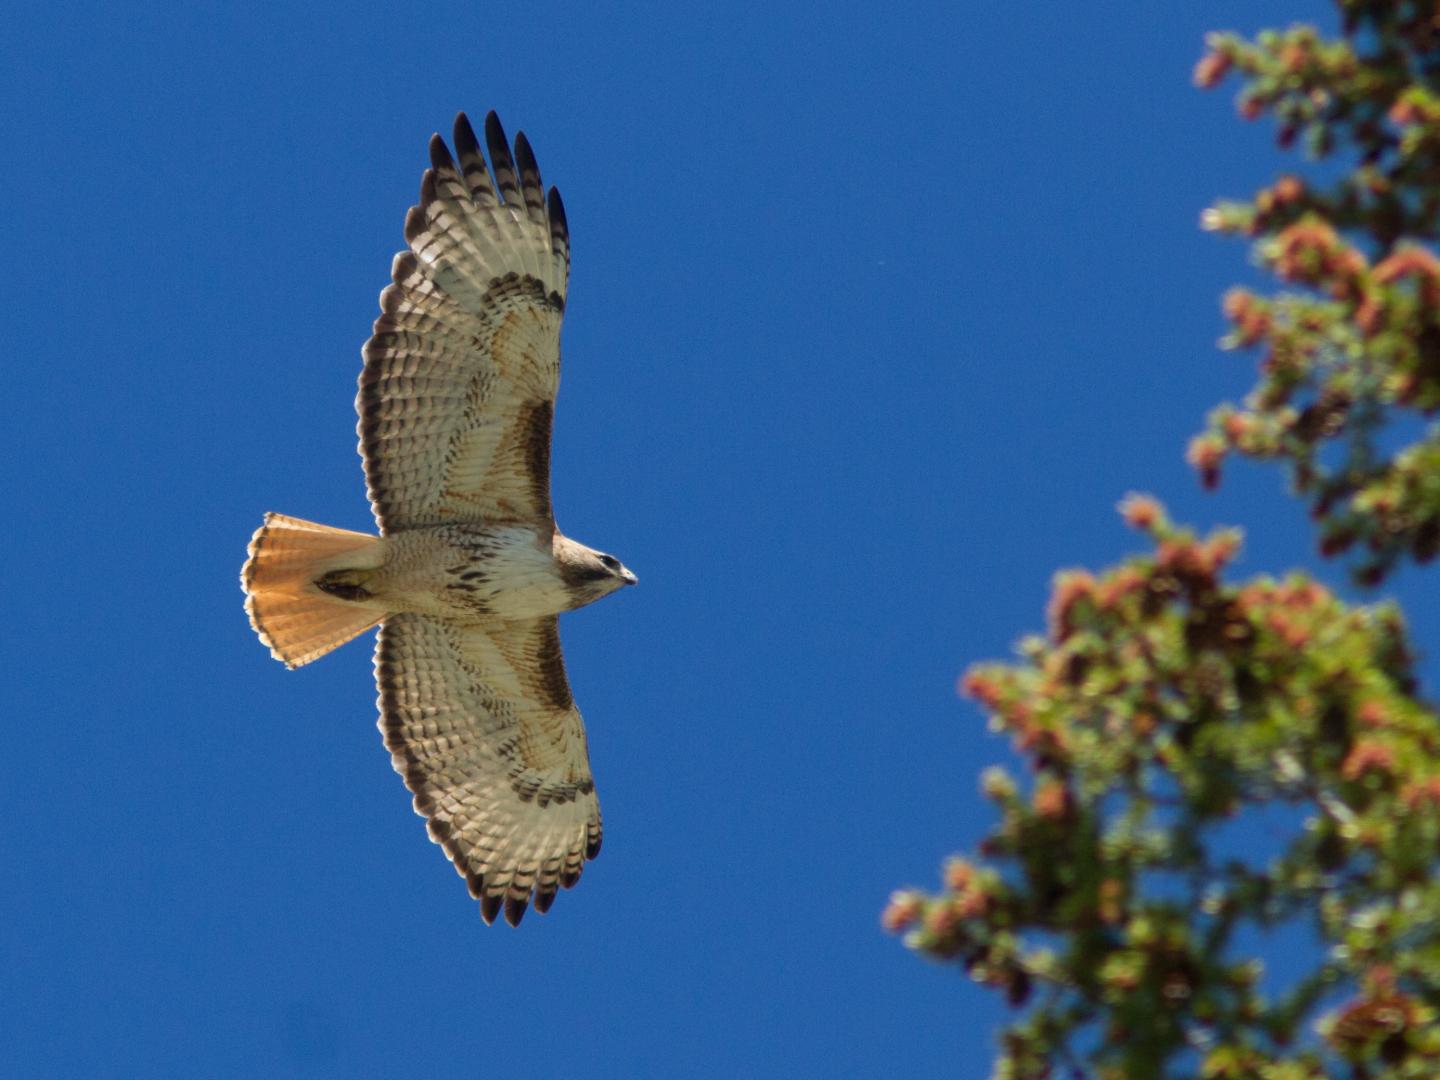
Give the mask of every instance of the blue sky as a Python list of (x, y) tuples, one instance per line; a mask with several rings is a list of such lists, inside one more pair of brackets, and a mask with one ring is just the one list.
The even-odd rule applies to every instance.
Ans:
[[(8, 297), (7, 753), (0, 760), (0, 951), (9, 984), (0, 1018), (0, 1074), (33, 1077), (680, 1076), (985, 1077), (997, 1004), (958, 974), (915, 959), (877, 926), (891, 888), (933, 882), (942, 857), (975, 842), (990, 820), (975, 777), (1009, 752), (953, 690), (958, 672), (1040, 625), (1050, 575), (1063, 565), (1105, 565), (1139, 546), (1112, 511), (1126, 490), (1153, 490), (1183, 519), (1248, 527), (1244, 574), (1312, 562), (1308, 528), (1273, 471), (1239, 469), (1217, 496), (1200, 493), (1181, 455), (1209, 406), (1248, 387), (1250, 360), (1218, 354), (1220, 292), (1250, 275), (1242, 246), (1199, 233), (1198, 213), (1215, 195), (1247, 195), (1277, 168), (1266, 129), (1234, 120), (1229, 91), (1202, 96), (1187, 81), (1206, 28), (1255, 28), (1329, 14), (1319, 2), (1092, 3), (1077, 16), (1052, 4), (610, 5), (47, 5), (11, 13), (0, 68), (7, 132), (0, 158)], [(352, 528), (369, 528), (351, 406), (364, 341), (426, 159), (425, 141), (461, 108), (526, 132), (569, 211), (574, 257), (554, 455), (556, 512), (567, 533), (623, 557), (643, 584), (561, 621), (570, 675), (585, 715), (606, 824), (605, 852), (548, 916), (488, 929), (422, 825), (379, 743), (368, 640), (289, 674), (254, 641), (236, 580), (246, 541), (267, 508)], [(1440, 641), (1440, 614), (1410, 604), (1418, 638)]]

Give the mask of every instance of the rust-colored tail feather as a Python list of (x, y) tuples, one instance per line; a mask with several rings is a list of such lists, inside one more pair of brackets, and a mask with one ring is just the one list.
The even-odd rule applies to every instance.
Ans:
[(272, 654), (291, 668), (302, 666), (338, 647), (381, 621), (387, 613), (332, 596), (315, 587), (314, 582), (321, 574), (338, 569), (366, 569), (378, 566), (383, 559), (383, 541), (377, 537), (268, 512), (260, 529), (252, 536), (241, 578), (251, 625)]

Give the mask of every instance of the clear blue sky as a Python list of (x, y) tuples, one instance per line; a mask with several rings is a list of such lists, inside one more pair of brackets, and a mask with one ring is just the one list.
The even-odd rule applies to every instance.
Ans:
[[(957, 673), (1040, 625), (1050, 574), (1062, 565), (1105, 565), (1138, 546), (1112, 512), (1127, 489), (1153, 490), (1187, 520), (1248, 526), (1244, 574), (1311, 561), (1308, 531), (1275, 472), (1241, 469), (1217, 496), (1199, 492), (1181, 454), (1208, 406), (1247, 387), (1251, 361), (1217, 353), (1219, 293), (1248, 274), (1244, 247), (1199, 233), (1198, 212), (1217, 194), (1247, 195), (1275, 170), (1267, 129), (1235, 121), (1228, 91), (1202, 96), (1187, 82), (1204, 30), (1327, 16), (1328, 4), (1234, 1), (1199, 4), (687, 5), (33, 5), (10, 12), (0, 54), (6, 318), (5, 753), (0, 758), (1, 1075), (34, 1077), (986, 1076), (996, 1004), (956, 973), (912, 958), (876, 921), (892, 887), (933, 882), (943, 856), (974, 842), (990, 820), (975, 775), (1009, 753), (953, 690)], [(556, 508), (565, 531), (624, 558), (643, 584), (561, 621), (606, 818), (605, 852), (548, 916), (488, 929), (416, 815), (379, 742), (368, 639), (289, 674), (254, 641), (236, 580), (246, 541), (267, 508), (354, 528), (369, 528), (351, 406), (364, 341), (435, 131), (461, 107), (526, 131), (570, 212), (574, 258), (554, 456)], [(1440, 641), (1440, 614), (1410, 605), (1422, 640)]]

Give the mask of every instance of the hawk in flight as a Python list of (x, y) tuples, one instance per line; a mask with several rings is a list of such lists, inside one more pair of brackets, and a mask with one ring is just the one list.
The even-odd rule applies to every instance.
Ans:
[(617, 559), (565, 537), (555, 525), (550, 496), (549, 461), (569, 263), (568, 229), (559, 193), (544, 190), (534, 155), (523, 133), (511, 145), (493, 111), (484, 123), (489, 165), (466, 115), (455, 119), (453, 154), (437, 134), (429, 144), (431, 163), (403, 229), (409, 248), (397, 255), (364, 356), (357, 400), (359, 445), (379, 537), (271, 513), (251, 540), (241, 578), (251, 625), (272, 654), (291, 668), (307, 664), (379, 623), (375, 665), (383, 739), (434, 839), (465, 878), (487, 924), (501, 912), (516, 926), (531, 901), (542, 914), (601, 849), (601, 823), (582, 720), (568, 685), (557, 629), (557, 613), (587, 605), (637, 580)]

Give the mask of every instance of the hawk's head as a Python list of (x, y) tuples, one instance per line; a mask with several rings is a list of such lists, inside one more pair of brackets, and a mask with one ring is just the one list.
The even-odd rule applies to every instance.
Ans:
[(562, 536), (557, 536), (554, 545), (555, 558), (561, 574), (576, 602), (575, 607), (583, 606), (626, 586), (636, 584), (639, 579), (614, 556), (585, 546)]

